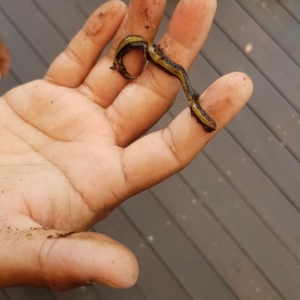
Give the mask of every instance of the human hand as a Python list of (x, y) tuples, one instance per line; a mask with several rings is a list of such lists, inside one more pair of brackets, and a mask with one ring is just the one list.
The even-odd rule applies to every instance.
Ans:
[[(17, 87), (0, 98), (0, 229), (1, 233), (0, 254), (0, 286), (33, 285), (62, 289), (96, 282), (118, 287), (129, 287), (137, 280), (138, 266), (133, 254), (118, 242), (98, 233), (84, 232), (98, 221), (104, 218), (123, 201), (132, 195), (150, 187), (185, 167), (217, 132), (234, 116), (250, 97), (252, 90), (251, 80), (244, 74), (232, 73), (216, 81), (201, 97), (201, 105), (217, 123), (217, 130), (211, 134), (206, 133), (187, 108), (173, 120), (167, 128), (140, 138), (171, 106), (180, 87), (179, 81), (150, 64), (135, 81), (128, 82), (117, 72), (110, 69), (115, 49), (124, 37), (131, 34), (141, 35), (147, 40), (153, 39), (163, 14), (165, 1), (145, 1), (133, 0), (128, 10), (122, 2), (113, 0), (108, 2), (96, 11), (62, 54), (51, 65), (44, 79)], [(190, 67), (205, 40), (212, 22), (216, 6), (215, 0), (181, 0), (171, 20), (167, 32), (160, 42), (166, 54), (186, 69)], [(130, 52), (125, 59), (128, 71), (132, 74), (139, 74), (143, 68), (144, 56), (139, 52)], [(95, 63), (100, 53), (114, 36), (114, 41), (108, 54)]]
[(9, 70), (10, 65), (10, 61), (11, 57), (10, 52), (8, 48), (0, 36), (0, 79), (6, 76)]

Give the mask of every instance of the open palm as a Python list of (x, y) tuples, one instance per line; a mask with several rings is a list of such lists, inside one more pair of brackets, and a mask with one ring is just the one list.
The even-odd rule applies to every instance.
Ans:
[[(121, 1), (110, 1), (96, 11), (62, 54), (54, 61), (44, 79), (17, 87), (0, 98), (0, 227), (1, 233), (0, 256), (0, 287), (21, 284), (40, 285), (58, 289), (95, 282), (124, 288), (133, 284), (137, 278), (138, 268), (134, 256), (123, 246), (102, 234), (82, 232), (106, 216), (125, 199), (163, 180), (186, 166), (214, 134), (207, 134), (191, 115), (188, 108), (175, 118), (167, 128), (140, 138), (171, 106), (180, 86), (179, 81), (150, 64), (135, 81), (128, 82), (117, 72), (110, 69), (114, 52), (120, 41), (127, 35), (136, 33), (152, 41), (163, 14), (165, 1), (159, 2), (133, 0), (128, 10)], [(185, 0), (180, 3), (171, 20), (167, 32), (160, 42), (168, 56), (188, 69), (202, 46), (210, 28), (216, 6), (214, 0)], [(244, 74), (234, 73), (217, 80), (201, 97), (201, 104), (217, 123), (218, 131), (234, 116), (252, 94), (251, 80)], [(130, 73), (140, 74), (143, 68), (144, 60), (142, 52), (131, 52), (126, 57), (126, 64)], [(108, 54), (95, 63), (99, 55), (114, 36), (114, 41)], [(150, 20), (150, 26), (144, 26)]]

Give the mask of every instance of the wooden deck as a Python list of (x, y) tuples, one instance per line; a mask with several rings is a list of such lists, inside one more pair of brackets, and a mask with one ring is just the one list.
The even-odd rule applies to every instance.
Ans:
[[(68, 299), (139, 300), (300, 300), (300, 70), (300, 0), (219, 0), (217, 14), (209, 38), (189, 74), (197, 91), (202, 91), (220, 75), (233, 71), (244, 71), (253, 78), (255, 90), (252, 99), (236, 118), (205, 149), (188, 168), (159, 185), (129, 200), (104, 221), (95, 225), (94, 229), (107, 234), (127, 245), (137, 256), (141, 269), (139, 281), (133, 288), (126, 290), (115, 290), (98, 286), (80, 288), (65, 292), (59, 292), (29, 287), (17, 287), (0, 290), (0, 300)], [(12, 66), (9, 76), (0, 82), (0, 94), (17, 85), (43, 76), (48, 66), (82, 25), (90, 13), (104, 1), (98, 0), (0, 0), (0, 33), (12, 51)], [(154, 129), (165, 125), (186, 106), (186, 99), (180, 94), (175, 104)], [(176, 1), (169, 1), (159, 36), (163, 33)]]

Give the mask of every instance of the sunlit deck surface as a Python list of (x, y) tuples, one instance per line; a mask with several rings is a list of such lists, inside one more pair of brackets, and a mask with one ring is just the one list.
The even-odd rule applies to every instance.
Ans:
[[(126, 290), (115, 290), (100, 286), (84, 287), (65, 292), (61, 292), (29, 287), (8, 288), (0, 290), (0, 300), (96, 299), (111, 300), (167, 300), (171, 299), (182, 300), (300, 300), (300, 294), (300, 68), (300, 0), (219, 0), (217, 13), (209, 38), (189, 73), (193, 85), (197, 91), (201, 92), (220, 76), (232, 71), (242, 71), (250, 75), (254, 82), (255, 91), (250, 101), (237, 117), (204, 149), (186, 169), (164, 182), (130, 199), (105, 220), (94, 226), (95, 230), (106, 234), (122, 242), (134, 252), (140, 263), (140, 279), (133, 288)], [(104, 1), (98, 0), (0, 0), (0, 32), (12, 52), (12, 66), (9, 76), (0, 82), (0, 94), (17, 85), (42, 77), (52, 60), (64, 49), (71, 38), (83, 24), (90, 13)], [(165, 127), (188, 103), (181, 92), (173, 106), (153, 129)], [(168, 1), (159, 36), (163, 34), (176, 2)]]

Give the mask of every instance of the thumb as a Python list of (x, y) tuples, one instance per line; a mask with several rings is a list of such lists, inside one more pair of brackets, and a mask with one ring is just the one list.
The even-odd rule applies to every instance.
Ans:
[(126, 288), (131, 286), (136, 282), (138, 275), (138, 264), (133, 254), (124, 246), (112, 239), (102, 234), (89, 232), (75, 233), (71, 233), (41, 228), (32, 228), (25, 230), (20, 230), (8, 227), (1, 230), (0, 257), (1, 272), (0, 275), (0, 287), (5, 287), (17, 285), (29, 285), (40, 286), (60, 290), (72, 288), (82, 285), (97, 283), (119, 288)]

